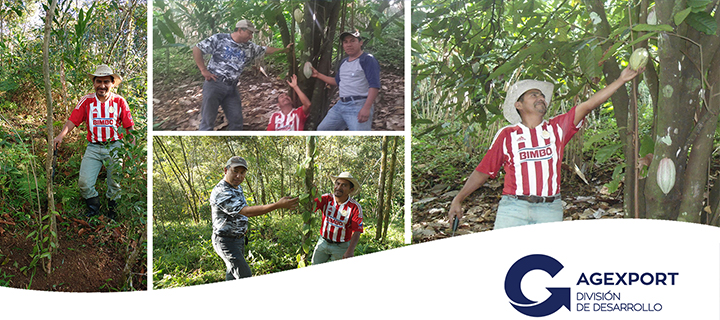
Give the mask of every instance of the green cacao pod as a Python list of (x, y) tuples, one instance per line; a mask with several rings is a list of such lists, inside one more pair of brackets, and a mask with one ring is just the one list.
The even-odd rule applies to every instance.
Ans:
[(303, 20), (303, 14), (302, 12), (299, 8), (294, 10), (294, 17), (296, 21), (296, 22), (301, 23)]
[(633, 53), (630, 58), (629, 63), (631, 69), (633, 70), (637, 70), (645, 66), (648, 60), (648, 51), (644, 48), (637, 48)]
[(668, 194), (673, 187), (675, 183), (676, 174), (674, 162), (670, 158), (665, 157), (660, 161), (657, 172), (657, 184), (664, 194)]

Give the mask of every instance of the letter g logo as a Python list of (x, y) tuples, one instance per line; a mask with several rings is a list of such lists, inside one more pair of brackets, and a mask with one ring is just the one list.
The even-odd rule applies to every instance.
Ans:
[(563, 265), (555, 259), (547, 255), (533, 254), (524, 257), (515, 262), (508, 271), (505, 281), (505, 290), (512, 306), (519, 312), (528, 316), (537, 317), (543, 317), (552, 314), (564, 306), (570, 311), (570, 288), (566, 287), (562, 288), (546, 288), (552, 295), (544, 301), (539, 303), (529, 299), (522, 293), (521, 284), (523, 277), (529, 272), (533, 270), (541, 270), (545, 271), (553, 277), (563, 268)]

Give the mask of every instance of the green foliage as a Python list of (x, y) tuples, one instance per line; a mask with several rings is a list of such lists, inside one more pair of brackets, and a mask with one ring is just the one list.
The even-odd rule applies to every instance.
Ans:
[[(318, 237), (320, 214), (306, 209), (320, 193), (331, 192), (333, 184), (328, 177), (348, 170), (363, 183), (361, 192), (353, 197), (364, 206), (365, 231), (356, 250), (358, 255), (400, 246), (403, 242), (403, 214), (394, 215), (385, 243), (374, 243), (372, 226), (377, 187), (374, 182), (378, 176), (382, 137), (352, 137), (348, 136), (328, 137), (167, 137), (155, 136), (154, 141), (154, 216), (155, 226), (154, 277), (157, 289), (218, 281), (224, 278), (224, 265), (214, 252), (210, 243), (211, 227), (208, 200), (212, 189), (223, 176), (222, 166), (231, 155), (240, 155), (246, 159), (249, 167), (245, 181), (241, 185), (249, 205), (272, 203), (285, 196), (299, 197), (300, 206), (294, 211), (277, 210), (265, 215), (250, 218), (246, 258), (255, 275), (271, 273), (306, 266)], [(308, 191), (304, 188), (310, 162), (306, 156), (306, 139), (316, 139), (314, 173), (316, 189)], [(392, 212), (402, 212), (404, 194), (402, 182), (394, 186), (395, 199)], [(399, 154), (395, 181), (404, 181), (403, 154)], [(197, 222), (191, 223), (193, 208), (196, 204), (202, 215)], [(400, 138), (398, 149), (402, 150), (404, 141)], [(195, 203), (194, 197), (202, 200)]]
[(216, 282), (224, 279), (225, 271), (225, 265), (215, 252), (212, 246), (210, 236), (212, 232), (211, 224), (207, 221), (200, 224), (196, 224), (189, 222), (180, 222), (156, 223), (154, 230), (153, 255), (154, 259), (153, 264), (154, 271), (153, 278), (154, 287), (158, 289)]
[[(482, 144), (469, 146), (466, 142), (467, 137), (460, 134), (446, 134), (442, 135), (431, 132), (426, 134), (413, 136), (412, 144), (413, 154), (413, 185), (417, 188), (422, 188), (431, 187), (437, 183), (455, 184), (459, 183), (468, 176), (471, 171), (481, 160), (485, 150), (489, 147), (489, 142)], [(427, 176), (435, 178), (432, 180), (418, 179)]]

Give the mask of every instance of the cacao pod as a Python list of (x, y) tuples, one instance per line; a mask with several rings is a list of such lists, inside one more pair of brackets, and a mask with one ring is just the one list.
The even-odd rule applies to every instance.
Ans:
[(633, 70), (637, 70), (645, 66), (648, 60), (648, 51), (644, 48), (637, 48), (633, 53), (630, 58), (629, 63), (631, 69)]
[(303, 72), (306, 78), (311, 78), (312, 74), (312, 64), (309, 62), (304, 63)]
[(303, 15), (302, 11), (299, 8), (294, 10), (294, 15), (296, 22), (301, 23), (303, 20)]
[(660, 160), (658, 167), (657, 174), (657, 184), (664, 194), (668, 194), (673, 187), (675, 183), (675, 179), (676, 173), (674, 163), (674, 161), (666, 157)]

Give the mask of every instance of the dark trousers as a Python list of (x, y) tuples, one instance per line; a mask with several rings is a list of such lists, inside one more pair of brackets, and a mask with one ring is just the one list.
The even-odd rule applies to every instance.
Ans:
[(238, 238), (223, 237), (213, 234), (212, 237), (212, 243), (216, 253), (222, 258), (226, 265), (226, 280), (231, 280), (249, 277), (253, 276), (251, 270), (244, 257), (244, 247), (245, 241), (244, 237)]
[(199, 127), (199, 131), (206, 131), (213, 130), (214, 124), (216, 120), (218, 112), (218, 107), (222, 106), (226, 118), (228, 122), (228, 126), (227, 130), (234, 131), (238, 131), (243, 130), (243, 118), (241, 100), (237, 87), (218, 80), (219, 81), (205, 81), (203, 87), (203, 97), (201, 113), (202, 118)]

